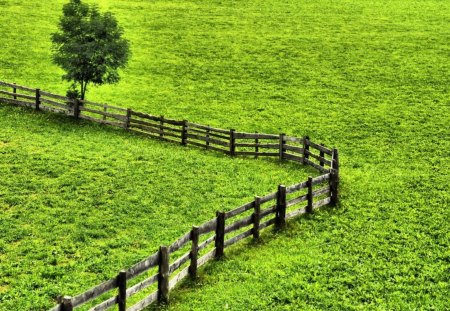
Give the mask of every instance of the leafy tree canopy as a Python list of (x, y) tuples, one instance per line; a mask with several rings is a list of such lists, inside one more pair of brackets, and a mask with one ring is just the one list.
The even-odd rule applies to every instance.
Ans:
[[(109, 12), (101, 13), (97, 6), (83, 3), (79, 0), (72, 0), (63, 6), (63, 15), (60, 19), (57, 32), (52, 34), (53, 52), (53, 61), (66, 72), (62, 79), (73, 82), (72, 89), (69, 93), (77, 95), (84, 100), (88, 84), (98, 85), (116, 83), (120, 80), (118, 69), (125, 66), (130, 56), (129, 45), (128, 41), (122, 37), (123, 29), (119, 26), (115, 17)], [(76, 90), (78, 86), (80, 91)]]

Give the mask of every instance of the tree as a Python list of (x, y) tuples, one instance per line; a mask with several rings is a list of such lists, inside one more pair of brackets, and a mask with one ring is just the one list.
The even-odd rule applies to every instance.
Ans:
[(72, 87), (68, 94), (84, 99), (89, 84), (99, 85), (117, 83), (120, 79), (118, 70), (126, 65), (130, 56), (129, 45), (128, 41), (122, 37), (123, 29), (119, 26), (115, 17), (109, 12), (101, 13), (97, 6), (85, 4), (78, 0), (72, 0), (63, 6), (63, 15), (60, 19), (57, 32), (52, 34), (53, 52), (53, 62), (62, 68), (67, 73), (61, 78), (72, 83)]

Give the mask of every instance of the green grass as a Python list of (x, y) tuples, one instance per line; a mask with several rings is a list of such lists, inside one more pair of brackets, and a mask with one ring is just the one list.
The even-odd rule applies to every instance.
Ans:
[[(450, 4), (446, 1), (256, 1), (96, 1), (102, 9), (113, 10), (131, 42), (133, 57), (119, 84), (91, 89), (88, 99), (207, 124), (250, 131), (311, 135), (312, 139), (339, 148), (341, 159), (341, 208), (319, 212), (314, 216), (290, 222), (286, 233), (264, 235), (264, 242), (249, 249), (238, 246), (227, 252), (226, 260), (207, 266), (196, 284), (189, 283), (172, 292), (171, 310), (234, 310), (411, 309), (448, 310), (450, 263), (449, 208), (450, 202), (449, 171), (450, 129), (449, 104), (450, 66)], [(276, 184), (300, 181), (310, 172), (264, 160), (235, 159), (190, 148), (157, 142), (87, 123), (78, 124), (65, 118), (27, 112), (18, 108), (1, 107), (0, 172), (1, 239), (0, 252), (0, 310), (40, 310), (51, 306), (56, 295), (79, 293), (142, 258), (161, 243), (171, 242), (194, 223), (204, 222), (216, 209), (235, 207), (255, 195), (271, 191)], [(63, 1), (27, 2), (0, 1), (0, 79), (64, 94), (67, 84), (60, 82), (61, 71), (51, 63), (49, 34), (55, 30)]]

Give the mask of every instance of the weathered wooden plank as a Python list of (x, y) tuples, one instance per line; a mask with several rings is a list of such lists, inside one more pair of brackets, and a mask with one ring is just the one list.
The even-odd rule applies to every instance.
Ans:
[(305, 181), (294, 185), (288, 186), (286, 189), (286, 193), (289, 194), (305, 188), (307, 187), (307, 182)]
[(177, 284), (182, 280), (188, 275), (189, 275), (189, 267), (187, 267), (182, 270), (174, 277), (169, 281), (169, 289), (173, 289), (176, 285)]
[(322, 188), (315, 191), (313, 191), (313, 197), (321, 196), (322, 195), (328, 194), (332, 191), (330, 191), (330, 187), (328, 186), (323, 188)]
[(43, 103), (49, 104), (53, 106), (54, 106), (67, 110), (71, 108), (68, 104), (64, 104), (50, 100), (42, 98), (40, 98), (40, 101)]
[(28, 107), (35, 107), (35, 105), (34, 103), (21, 101), (8, 98), (0, 97), (0, 102), (17, 105)]
[[(155, 128), (161, 130), (161, 129), (166, 130), (167, 130), (178, 133), (182, 133), (182, 128), (177, 128), (164, 125), (163, 125), (160, 123), (152, 123), (140, 120), (130, 118), (130, 124), (134, 123), (137, 124), (143, 125), (149, 127)], [(164, 130), (164, 134), (166, 133)], [(166, 119), (163, 120), (166, 121)], [(162, 123), (165, 124), (165, 123), (166, 122)]]
[(28, 95), (22, 94), (0, 90), (0, 94), (3, 94), (12, 96), (18, 98), (23, 98), (31, 100), (35, 100), (35, 96)]
[(303, 154), (304, 151), (302, 147), (294, 146), (292, 146), (285, 144), (283, 147), (285, 150), (290, 151), (296, 152), (302, 154)]
[(262, 204), (272, 200), (276, 199), (277, 195), (277, 192), (273, 192), (273, 193), (268, 194), (262, 197), (261, 196), (260, 203)]
[(326, 198), (321, 200), (313, 203), (312, 205), (313, 209), (329, 204), (331, 202), (331, 198), (329, 197)]
[(265, 209), (261, 210), (260, 215), (260, 219), (261, 219), (271, 214), (276, 212), (276, 205), (274, 205)]
[(306, 212), (306, 206), (303, 207), (290, 212), (286, 215), (286, 219), (292, 218), (302, 214), (305, 214)]
[(329, 181), (330, 177), (330, 173), (329, 173), (313, 178), (312, 183), (312, 185), (316, 185), (322, 183), (326, 181)]
[(84, 107), (85, 106), (81, 106), (79, 107), (80, 111), (84, 111), (102, 115), (102, 116), (114, 118), (121, 121), (126, 121), (127, 119), (125, 115), (121, 115), (112, 113), (105, 112), (104, 110), (96, 110)]
[(182, 236), (174, 242), (169, 246), (169, 253), (172, 253), (183, 247), (185, 245), (190, 241), (190, 238), (191, 232), (188, 232)]
[(108, 309), (117, 304), (118, 297), (116, 296), (114, 296), (93, 307), (88, 310), (91, 311), (103, 311)]
[(132, 110), (131, 115), (137, 116), (141, 118), (147, 119), (159, 122), (162, 121), (165, 123), (173, 125), (182, 126), (184, 123), (184, 121), (177, 120), (173, 119), (169, 119), (162, 116), (155, 116), (145, 113), (139, 112)]
[(206, 130), (195, 128), (189, 128), (188, 126), (188, 131), (191, 132), (193, 132), (195, 134), (201, 134), (206, 135), (207, 133), (211, 136), (217, 138), (224, 139), (228, 141), (229, 139), (229, 134), (228, 136), (222, 135), (220, 132), (219, 134), (214, 132), (209, 131), (209, 134)]
[(252, 224), (253, 219), (252, 215), (250, 215), (248, 216), (236, 221), (233, 223), (225, 227), (224, 233), (226, 234), (236, 230), (238, 230), (241, 228), (249, 225)]
[(325, 153), (325, 154), (332, 155), (332, 150), (329, 149), (325, 147), (315, 143), (309, 140), (307, 140), (307, 145), (308, 145), (316, 149)]
[(35, 88), (32, 88), (19, 85), (11, 83), (0, 81), (0, 85), (7, 86), (18, 89), (27, 91), (34, 92), (35, 90)]
[(174, 143), (180, 143), (179, 138), (178, 140), (171, 138), (160, 137), (159, 135), (155, 135), (149, 132), (145, 132), (141, 130), (137, 129), (133, 129), (129, 128), (128, 131), (141, 135), (143, 135), (146, 137), (148, 137), (161, 140), (164, 141)]
[(260, 225), (260, 230), (261, 230), (271, 225), (275, 224), (276, 220), (275, 218), (272, 218), (266, 221), (261, 224)]
[(157, 300), (158, 295), (158, 291), (155, 291), (148, 296), (137, 303), (128, 309), (126, 310), (129, 311), (140, 311), (142, 310)]
[(106, 120), (100, 119), (85, 115), (80, 114), (79, 117), (79, 118), (91, 121), (98, 123), (103, 124), (120, 127), (123, 127), (123, 123)]
[(262, 139), (274, 139), (279, 140), (279, 135), (270, 134), (258, 133), (251, 133), (239, 132), (235, 132), (236, 138), (237, 139), (257, 139), (255, 138)]
[(103, 104), (92, 102), (87, 100), (83, 100), (79, 99), (79, 102), (83, 104), (84, 105), (90, 105), (100, 107), (104, 109), (105, 105), (108, 111), (109, 110), (115, 110), (125, 112), (128, 110), (126, 108), (122, 108), (120, 107)]
[(73, 100), (68, 97), (59, 95), (47, 92), (41, 90), (40, 93), (41, 97), (47, 97), (55, 99), (58, 99), (64, 101), (71, 101)]
[(323, 173), (328, 173), (329, 171), (329, 169), (326, 169), (315, 163), (305, 158), (304, 159), (304, 163), (309, 165)]
[(190, 251), (186, 253), (179, 258), (173, 263), (169, 267), (169, 274), (171, 274), (190, 259)]
[(74, 308), (109, 291), (117, 287), (117, 279), (113, 278), (98, 285), (72, 298), (72, 304)]
[(287, 202), (287, 207), (290, 207), (297, 204), (307, 200), (307, 195), (304, 195), (300, 196), (296, 198), (292, 199)]
[(232, 245), (245, 238), (251, 236), (253, 232), (253, 228), (251, 228), (229, 239), (224, 242), (224, 246), (225, 248)]
[(199, 267), (203, 265), (210, 260), (215, 257), (216, 253), (216, 249), (214, 249), (212, 250), (203, 256), (198, 259), (198, 267)]
[(225, 212), (225, 219), (228, 219), (244, 212), (254, 207), (254, 201), (251, 202), (247, 203), (237, 208), (227, 212)]
[(284, 159), (293, 161), (302, 163), (303, 161), (303, 157), (298, 156), (286, 153), (284, 153)]
[(126, 296), (127, 298), (141, 291), (155, 283), (158, 279), (158, 274), (155, 274), (150, 277), (142, 281), (127, 289)]
[(244, 151), (237, 151), (236, 150), (235, 155), (240, 156), (263, 156), (274, 157), (278, 157), (279, 155), (279, 153), (262, 152)]
[[(141, 130), (145, 133), (145, 132), (150, 133), (163, 134), (165, 138), (166, 136), (168, 137), (181, 138), (181, 134), (177, 134), (170, 133), (166, 131), (162, 131), (152, 127), (135, 124), (130, 124), (130, 129), (137, 128)], [(162, 127), (164, 127), (163, 125)], [(181, 133), (181, 131), (179, 132)]]
[(210, 237), (198, 245), (198, 252), (199, 252), (205, 248), (214, 241), (215, 241), (215, 235), (214, 235)]
[(228, 150), (223, 149), (213, 146), (207, 146), (204, 144), (200, 144), (200, 143), (189, 140), (188, 139), (187, 143), (192, 145), (204, 148), (208, 147), (208, 149), (216, 151), (227, 154), (229, 154)]
[(236, 147), (244, 147), (261, 148), (273, 149), (277, 149), (279, 148), (279, 144), (272, 144), (266, 143), (268, 144), (260, 143), (235, 143)]
[(189, 138), (203, 141), (211, 143), (216, 144), (227, 147), (229, 146), (229, 142), (227, 140), (227, 142), (216, 139), (209, 137), (203, 137), (199, 135), (189, 134), (188, 132), (187, 137)]
[(308, 150), (304, 151), (309, 155), (309, 157), (313, 158), (329, 166), (331, 166), (331, 161), (326, 159), (325, 158), (315, 154)]
[(199, 232), (200, 234), (204, 234), (215, 230), (217, 223), (217, 218), (215, 218), (199, 226)]
[(68, 115), (72, 115), (72, 111), (67, 109), (65, 110), (55, 107), (44, 106), (40, 106), (40, 109), (46, 111), (60, 114), (60, 113)]
[(212, 127), (203, 125), (190, 122), (188, 122), (188, 127), (194, 127), (202, 129), (207, 130), (218, 132), (218, 133), (229, 134), (229, 130), (217, 128)]
[(159, 252), (155, 252), (155, 253), (143, 260), (134, 265), (127, 270), (127, 272), (128, 280), (133, 278), (148, 270), (153, 267), (154, 267), (158, 264)]

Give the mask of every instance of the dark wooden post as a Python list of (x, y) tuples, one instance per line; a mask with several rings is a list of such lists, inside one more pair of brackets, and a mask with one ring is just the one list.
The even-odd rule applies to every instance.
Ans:
[[(320, 151), (320, 157), (324, 158), (325, 155), (323, 151)], [(320, 162), (320, 166), (323, 167), (324, 167), (324, 163), (322, 159)], [(321, 143), (320, 145), (323, 146), (325, 145)]]
[(64, 296), (62, 299), (62, 301), (63, 311), (73, 311), (74, 307), (73, 309), (72, 300), (71, 302), (72, 297), (68, 296)]
[(339, 201), (338, 191), (339, 183), (339, 160), (338, 151), (337, 149), (333, 149), (332, 156), (332, 167), (330, 171), (330, 178), (329, 183), (330, 181), (331, 199), (331, 205), (335, 206)]
[(127, 277), (127, 273), (125, 270), (121, 270), (117, 277), (118, 293), (117, 299), (118, 307), (119, 311), (126, 311), (126, 297)]
[(40, 110), (40, 89), (36, 89), (35, 94), (35, 110)]
[(106, 114), (104, 114), (102, 119), (105, 120), (106, 120), (107, 116), (106, 117), (107, 109), (108, 106), (107, 105), (103, 105), (103, 112)]
[(124, 127), (127, 131), (130, 127), (132, 111), (129, 107), (127, 110), (126, 117), (124, 125)]
[(284, 145), (285, 143), (284, 138), (285, 134), (283, 133), (282, 132), (279, 136), (279, 159), (281, 162), (284, 158)]
[(275, 224), (277, 229), (282, 229), (286, 224), (286, 188), (283, 184), (278, 186), (277, 198), (276, 213), (276, 217)]
[(303, 160), (304, 165), (307, 162), (305, 161), (309, 159), (309, 136), (304, 136), (303, 139), (303, 153), (304, 151)]
[(197, 264), (198, 256), (198, 252), (199, 232), (199, 227), (195, 226), (193, 226), (191, 232), (191, 237), (190, 237), (192, 242), (190, 256), (189, 276), (194, 279), (197, 277), (197, 269), (198, 265)]
[(80, 101), (77, 99), (73, 99), (74, 107), (74, 116), (77, 120), (79, 118), (80, 112)]
[(255, 196), (254, 204), (253, 223), (253, 228), (252, 232), (253, 234), (253, 238), (256, 240), (260, 238), (260, 228), (259, 230), (260, 224), (260, 204), (261, 206), (260, 198), (259, 196)]
[(231, 156), (235, 156), (235, 152), (236, 148), (235, 143), (236, 138), (235, 137), (235, 131), (234, 129), (230, 129), (230, 154)]
[(206, 139), (207, 137), (206, 142), (206, 149), (208, 149), (210, 144), (209, 140), (210, 136), (209, 133), (210, 135), (210, 127), (208, 124), (207, 128), (208, 127), (206, 131)]
[(183, 120), (182, 129), (181, 144), (183, 145), (187, 145), (188, 126), (188, 122), (187, 120)]
[[(16, 94), (17, 93), (17, 90), (15, 86), (13, 88), (13, 93)], [(15, 100), (18, 98), (16, 97), (18, 96), (14, 95), (13, 98)], [(14, 85), (17, 83), (13, 83)]]
[(169, 303), (169, 249), (165, 246), (161, 246), (159, 252), (159, 263), (158, 286), (158, 303)]
[(309, 176), (307, 182), (307, 187), (308, 191), (307, 196), (307, 201), (306, 212), (308, 213), (312, 213), (313, 211), (313, 205), (312, 207), (313, 201), (312, 184), (312, 178), (313, 177)]
[(216, 252), (215, 257), (219, 258), (223, 257), (224, 253), (224, 248), (225, 228), (225, 213), (223, 212), (217, 212), (216, 214), (217, 218), (216, 233), (215, 244)]
[(160, 116), (160, 127), (159, 125), (160, 130), (160, 134), (159, 134), (162, 139), (164, 136), (164, 127), (163, 129), (164, 121), (164, 116)]
[[(255, 151), (256, 155), (255, 153), (255, 158), (258, 158), (259, 148), (259, 140), (257, 136), (255, 139)], [(255, 133), (258, 134), (258, 132)]]

